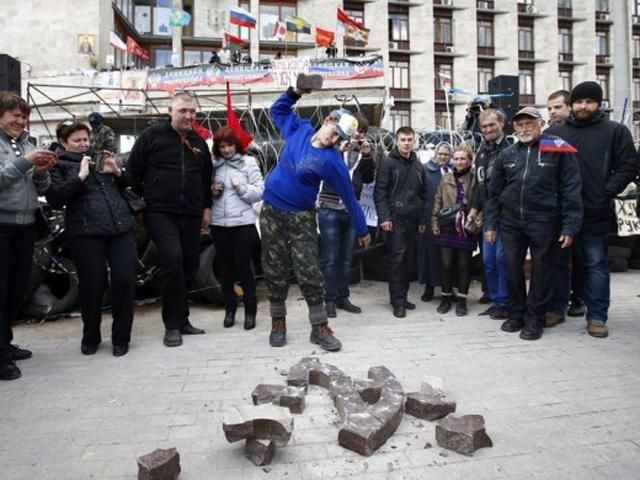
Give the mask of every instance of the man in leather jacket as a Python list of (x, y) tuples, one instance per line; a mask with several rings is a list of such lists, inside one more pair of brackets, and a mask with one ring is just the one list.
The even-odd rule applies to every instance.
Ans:
[(429, 212), (427, 211), (426, 174), (413, 149), (415, 141), (415, 131), (410, 127), (402, 127), (397, 130), (395, 137), (396, 146), (387, 157), (382, 160), (377, 173), (374, 198), (380, 228), (385, 232), (388, 249), (387, 258), (387, 265), (390, 299), (394, 316), (398, 318), (406, 317), (406, 309), (415, 309), (415, 304), (408, 301), (407, 296), (409, 288), (408, 272), (409, 266), (408, 257), (418, 233), (424, 233), (429, 220)]
[[(520, 338), (524, 340), (536, 340), (541, 337), (545, 319), (545, 309), (552, 290), (553, 266), (560, 248), (570, 247), (580, 228), (582, 217), (581, 182), (574, 148), (560, 138), (542, 134), (543, 121), (538, 110), (532, 107), (524, 107), (514, 116), (513, 123), (520, 141), (503, 151), (496, 161), (490, 185), (489, 201), (485, 210), (485, 239), (490, 243), (496, 242), (496, 232), (499, 227), (503, 239), (510, 305), (509, 319), (502, 324), (501, 329), (508, 332), (521, 331)], [(531, 253), (531, 280), (528, 295), (523, 267), (528, 248)]]

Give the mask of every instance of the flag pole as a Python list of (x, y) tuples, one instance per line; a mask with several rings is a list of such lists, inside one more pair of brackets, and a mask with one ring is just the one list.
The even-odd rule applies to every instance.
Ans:
[[(172, 27), (172, 50), (171, 63), (176, 67), (181, 67), (183, 63), (182, 61), (183, 53), (182, 37), (183, 33), (183, 27), (182, 26), (178, 27)], [(182, 0), (173, 0), (172, 3), (173, 7), (182, 10), (183, 6)]]
[(445, 100), (447, 116), (447, 128), (449, 132), (450, 138), (451, 141), (451, 137), (452, 133), (451, 116), (449, 102), (449, 90), (443, 87), (443, 90), (445, 94)]

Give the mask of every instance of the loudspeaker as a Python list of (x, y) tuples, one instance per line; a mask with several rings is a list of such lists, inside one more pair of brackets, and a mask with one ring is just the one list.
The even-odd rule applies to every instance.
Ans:
[(21, 65), (19, 61), (12, 57), (6, 54), (0, 54), (0, 90), (9, 90), (21, 96)]
[(519, 109), (519, 80), (518, 76), (500, 75), (489, 80), (489, 94), (510, 94), (512, 95), (492, 98), (492, 106), (503, 111), (507, 117), (507, 122), (505, 126), (505, 133), (511, 134), (513, 130), (511, 124), (512, 119)]

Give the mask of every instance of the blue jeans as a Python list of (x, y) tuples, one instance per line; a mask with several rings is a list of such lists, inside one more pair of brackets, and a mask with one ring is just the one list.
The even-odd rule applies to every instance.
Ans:
[(572, 247), (568, 248), (560, 249), (555, 263), (553, 269), (553, 279), (552, 284), (553, 286), (552, 295), (546, 307), (547, 312), (553, 313), (559, 315), (564, 316), (571, 296), (571, 269)]
[(482, 252), (484, 269), (488, 293), (494, 305), (493, 306), (506, 308), (508, 303), (508, 294), (505, 262), (503, 245), (501, 236), (499, 230), (496, 233), (496, 240), (494, 244), (489, 243), (483, 238)]
[(349, 284), (354, 246), (356, 235), (349, 212), (327, 209), (320, 209), (318, 213), (318, 223), (320, 231), (320, 242), (321, 252), (320, 261), (325, 283), (325, 302), (335, 302), (337, 298), (349, 298)]
[(586, 317), (587, 321), (592, 320), (599, 320), (606, 322), (608, 318), (608, 310), (610, 303), (610, 277), (607, 257), (608, 233), (596, 234), (592, 234), (583, 232), (578, 235), (577, 242), (577, 247), (582, 255), (584, 264), (584, 283), (583, 290), (584, 300), (587, 308)]

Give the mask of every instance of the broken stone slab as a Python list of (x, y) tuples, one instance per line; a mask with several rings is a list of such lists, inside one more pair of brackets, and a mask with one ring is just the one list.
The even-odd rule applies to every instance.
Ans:
[(223, 429), (226, 439), (231, 443), (250, 438), (273, 440), (277, 446), (284, 446), (289, 442), (293, 429), (294, 423), (293, 418), (284, 410), (271, 405), (260, 405), (250, 407), (238, 406), (229, 408), (225, 413), (223, 424)]
[(137, 462), (139, 470), (138, 473), (138, 480), (173, 480), (177, 479), (181, 471), (180, 462), (180, 456), (176, 448), (171, 448), (167, 449), (158, 449), (148, 454), (138, 457)]
[(402, 419), (404, 400), (404, 393), (401, 385), (385, 366), (370, 367), (366, 380), (353, 379), (346, 375), (335, 366), (321, 363), (315, 357), (306, 357), (290, 369), (287, 383), (294, 386), (305, 387), (309, 385), (316, 385), (327, 389), (336, 407), (342, 423), (338, 433), (338, 444), (362, 455), (369, 456), (383, 444), (397, 429)]
[(257, 405), (267, 403), (271, 403), (275, 401), (286, 386), (287, 385), (260, 384), (256, 386), (251, 394), (252, 400), (254, 405)]
[(290, 413), (299, 414), (303, 413), (306, 405), (305, 401), (306, 391), (304, 387), (286, 386), (274, 401), (274, 403), (282, 407), (285, 407), (289, 409)]
[(405, 413), (409, 414), (418, 418), (431, 421), (444, 417), (450, 413), (456, 412), (456, 402), (447, 398), (445, 394), (441, 390), (434, 388), (427, 384), (423, 384), (421, 392), (412, 392), (405, 395)]
[(245, 444), (245, 455), (254, 465), (259, 466), (269, 465), (273, 458), (275, 451), (275, 442), (271, 440), (255, 438), (247, 438)]
[(449, 415), (436, 424), (436, 442), (442, 447), (467, 456), (472, 456), (475, 451), (480, 448), (493, 446), (492, 441), (486, 433), (485, 428), (484, 419), (482, 415), (466, 415), (459, 417)]

